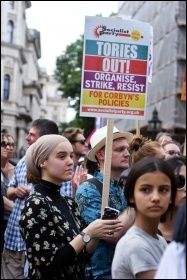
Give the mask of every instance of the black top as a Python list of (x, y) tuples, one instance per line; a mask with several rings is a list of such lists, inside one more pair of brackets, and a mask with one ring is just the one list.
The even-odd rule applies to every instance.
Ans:
[[(165, 237), (161, 234), (163, 233), (158, 229), (158, 232), (157, 232), (160, 236)], [(172, 241), (168, 240), (165, 239), (168, 244)]]
[(175, 224), (173, 234), (173, 240), (177, 242), (179, 242), (186, 245), (186, 199), (181, 206), (180, 206), (178, 210)]
[[(2, 177), (1, 184), (1, 189), (2, 195), (6, 197), (7, 199), (7, 187), (8, 189), (9, 180), (7, 175), (5, 171), (1, 169), (1, 179)], [(5, 221), (3, 221), (6, 226), (8, 221), (8, 220), (11, 213), (12, 212), (8, 211), (4, 210), (4, 214), (3, 219)]]
[(35, 186), (35, 192), (29, 196), (22, 211), (20, 222), (20, 227), (22, 235), (26, 244), (27, 255), (29, 263), (29, 277), (32, 279), (40, 278), (51, 279), (84, 279), (83, 275), (84, 271), (82, 261), (83, 254), (82, 253), (77, 256), (75, 250), (69, 243), (72, 239), (74, 239), (84, 227), (82, 219), (80, 216), (77, 205), (72, 198), (60, 195), (60, 187), (52, 183), (42, 180), (41, 183)]

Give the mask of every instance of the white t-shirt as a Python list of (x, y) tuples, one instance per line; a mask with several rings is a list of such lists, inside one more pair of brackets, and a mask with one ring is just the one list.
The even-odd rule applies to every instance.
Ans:
[(154, 279), (186, 279), (186, 256), (185, 245), (181, 243), (178, 243), (174, 241), (172, 241), (167, 247), (162, 257), (160, 262)]
[(114, 256), (112, 264), (112, 279), (137, 279), (136, 274), (141, 272), (153, 270), (157, 270), (158, 265), (162, 255), (164, 251), (167, 246), (166, 240), (161, 236), (157, 235), (158, 239), (154, 238), (148, 234), (140, 228), (136, 226), (132, 226), (126, 233), (118, 242), (116, 247)]

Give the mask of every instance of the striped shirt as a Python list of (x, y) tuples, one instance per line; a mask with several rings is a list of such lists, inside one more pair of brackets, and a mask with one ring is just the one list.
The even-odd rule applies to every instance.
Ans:
[[(17, 251), (21, 251), (26, 249), (20, 232), (19, 225), (19, 220), (21, 215), (21, 211), (24, 206), (27, 196), (22, 199), (18, 198), (15, 200), (14, 207), (12, 211), (8, 221), (7, 226), (4, 237), (5, 239), (4, 247), (10, 250)], [(9, 181), (9, 186), (13, 186), (17, 187), (22, 185), (30, 187), (33, 191), (33, 184), (27, 182), (26, 173), (26, 168), (25, 155), (18, 163), (15, 168), (14, 174), (10, 182)]]

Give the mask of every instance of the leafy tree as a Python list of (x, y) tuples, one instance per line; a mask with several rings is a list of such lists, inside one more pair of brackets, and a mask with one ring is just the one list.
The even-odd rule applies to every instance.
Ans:
[(73, 108), (76, 112), (75, 119), (67, 123), (62, 123), (61, 126), (62, 131), (67, 127), (71, 126), (84, 128), (85, 136), (86, 138), (91, 132), (95, 126), (95, 118), (89, 117), (83, 117), (79, 116), (80, 107), (81, 85), (82, 70), (83, 50), (83, 43), (84, 39), (82, 34), (78, 40), (67, 47), (65, 53), (58, 57), (56, 61), (55, 77), (61, 85), (59, 89), (63, 92), (63, 97), (69, 98), (69, 106)]

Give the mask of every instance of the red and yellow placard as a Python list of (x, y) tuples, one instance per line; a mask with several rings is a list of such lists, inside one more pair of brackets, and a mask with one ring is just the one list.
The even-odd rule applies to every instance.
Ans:
[(134, 20), (125, 20), (116, 18), (93, 17), (89, 16), (85, 18), (84, 45), (81, 96), (80, 111), (80, 116), (91, 117), (110, 118), (145, 119), (148, 84), (149, 56), (150, 46), (150, 24)]

